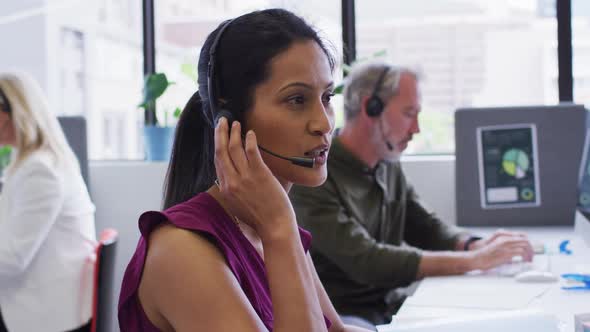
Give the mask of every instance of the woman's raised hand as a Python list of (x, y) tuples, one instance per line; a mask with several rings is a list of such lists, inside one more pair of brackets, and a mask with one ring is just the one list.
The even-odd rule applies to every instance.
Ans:
[(272, 236), (285, 227), (292, 229), (296, 222), (294, 212), (286, 191), (263, 161), (259, 151), (255, 134), (251, 129), (245, 136), (245, 144), (242, 142), (241, 125), (238, 121), (234, 121), (230, 129), (226, 118), (222, 116), (215, 129), (215, 164), (221, 195), (227, 204), (226, 208), (239, 219), (255, 229), (264, 242), (265, 237)]

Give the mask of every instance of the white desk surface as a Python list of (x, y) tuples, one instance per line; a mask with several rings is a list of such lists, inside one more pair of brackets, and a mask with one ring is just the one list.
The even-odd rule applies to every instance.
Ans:
[[(510, 230), (521, 231), (527, 233), (532, 242), (543, 242), (548, 250), (552, 253), (550, 271), (559, 276), (564, 273), (582, 272), (576, 269), (582, 268), (586, 269), (590, 267), (590, 250), (574, 232), (574, 227), (540, 227), (538, 228), (510, 228)], [(549, 283), (549, 289), (543, 295), (532, 300), (524, 309), (539, 309), (549, 313), (555, 314), (562, 323), (562, 331), (574, 331), (574, 314), (585, 313), (590, 313), (590, 291), (568, 291), (560, 289), (564, 282)], [(456, 315), (462, 316), (480, 313), (490, 313), (488, 309), (455, 308), (440, 306), (441, 299), (437, 298), (436, 287), (428, 287), (426, 292), (422, 291), (415, 293), (421, 298), (414, 298), (421, 304), (415, 305), (409, 300), (401, 307), (394, 319), (401, 321), (406, 320), (435, 318)], [(572, 240), (569, 247), (574, 251), (572, 255), (559, 254), (558, 244), (565, 239)], [(475, 234), (490, 235), (496, 228), (468, 228)], [(444, 278), (438, 277), (429, 279), (429, 286), (433, 286), (433, 284), (445, 282)], [(463, 278), (471, 278), (474, 276), (456, 276), (446, 280), (447, 284), (451, 279), (459, 282)], [(428, 305), (429, 300), (437, 305)], [(542, 255), (537, 259), (547, 259)], [(487, 281), (482, 278), (482, 286)], [(511, 278), (498, 276), (492, 278)], [(485, 297), (480, 301), (486, 301)]]

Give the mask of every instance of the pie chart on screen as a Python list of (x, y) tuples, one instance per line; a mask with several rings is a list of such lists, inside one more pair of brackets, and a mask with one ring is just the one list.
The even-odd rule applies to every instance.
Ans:
[(512, 148), (514, 149), (510, 149), (504, 153), (502, 161), (502, 166), (505, 172), (509, 175), (514, 177), (518, 179), (524, 178), (530, 166), (530, 160), (527, 154), (523, 150)]

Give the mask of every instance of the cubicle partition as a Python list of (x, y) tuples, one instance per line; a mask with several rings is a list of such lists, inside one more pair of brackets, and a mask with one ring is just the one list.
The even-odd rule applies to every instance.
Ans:
[(568, 105), (459, 109), (455, 115), (456, 151), (456, 200), (457, 224), (463, 226), (516, 226), (573, 225), (578, 193), (578, 174), (587, 124), (587, 112), (582, 105)]

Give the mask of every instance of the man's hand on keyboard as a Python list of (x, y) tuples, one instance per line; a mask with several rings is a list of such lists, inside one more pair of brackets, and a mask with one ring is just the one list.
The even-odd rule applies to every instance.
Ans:
[(524, 261), (528, 262), (532, 261), (534, 254), (533, 248), (525, 234), (510, 232), (499, 230), (490, 237), (486, 239), (478, 240), (472, 247), (472, 261), (474, 269), (487, 270), (495, 267), (499, 265), (512, 262), (513, 257), (520, 256)]
[(515, 232), (509, 231), (503, 229), (499, 229), (496, 231), (490, 236), (474, 242), (470, 245), (470, 250), (476, 250), (488, 245), (495, 240), (502, 237), (520, 237), (527, 238), (527, 235), (523, 233), (519, 232)]

